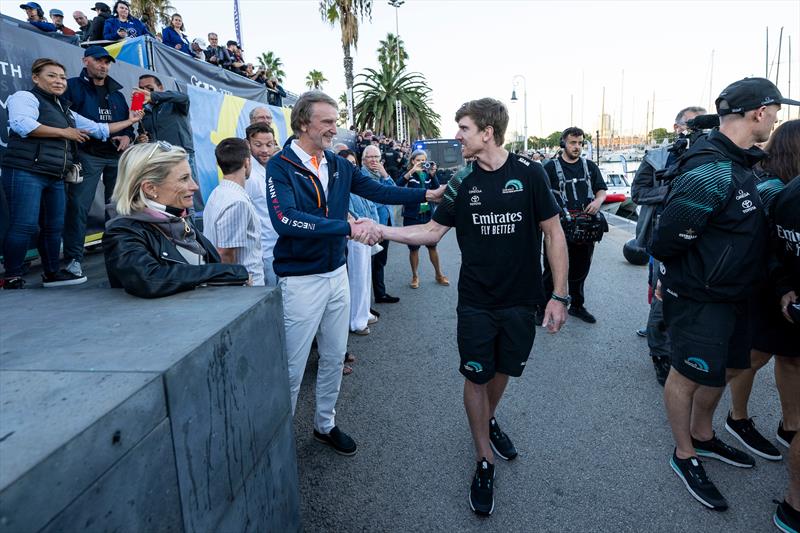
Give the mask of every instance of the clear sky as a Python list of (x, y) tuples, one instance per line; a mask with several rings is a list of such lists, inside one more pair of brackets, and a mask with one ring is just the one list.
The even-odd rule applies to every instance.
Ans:
[[(688, 105), (713, 106), (713, 100), (728, 83), (746, 76), (765, 76), (766, 30), (769, 25), (771, 80), (776, 80), (778, 34), (783, 24), (784, 37), (778, 82), (784, 96), (789, 96), (788, 75), (791, 68), (791, 96), (800, 100), (800, 1), (729, 0), (645, 1), (407, 0), (399, 10), (399, 31), (410, 57), (409, 69), (423, 73), (429, 81), (435, 110), (442, 115), (442, 135), (455, 134), (453, 115), (460, 103), (487, 95), (506, 101), (511, 114), (510, 131), (523, 129), (523, 83), (517, 87), (518, 103), (510, 103), (513, 75), (523, 75), (527, 83), (527, 118), (529, 135), (545, 135), (573, 124), (592, 131), (598, 128), (605, 86), (605, 111), (612, 116), (614, 129), (625, 134), (644, 132), (647, 107), (655, 92), (655, 127), (671, 128), (675, 112)], [(339, 31), (321, 20), (317, 0), (240, 0), (245, 59), (253, 62), (261, 52), (271, 50), (283, 59), (286, 89), (302, 93), (306, 74), (312, 69), (321, 70), (329, 81), (323, 88), (335, 98), (345, 90)], [(216, 31), (222, 40), (235, 39), (232, 0), (172, 0), (192, 38)], [(377, 42), (395, 29), (395, 9), (384, 0), (374, 2), (372, 20), (361, 24), (358, 50), (354, 52), (355, 72), (377, 65)], [(88, 13), (95, 0), (40, 1), (45, 9), (62, 8), (72, 25), (71, 11), (81, 9)], [(0, 12), (24, 17), (18, 1), (0, 0)], [(787, 36), (791, 36), (791, 67)], [(792, 108), (792, 117), (798, 117), (799, 108)]]

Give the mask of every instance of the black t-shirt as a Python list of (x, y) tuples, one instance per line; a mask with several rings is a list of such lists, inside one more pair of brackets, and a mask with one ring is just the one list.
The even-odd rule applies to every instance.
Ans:
[(459, 303), (481, 308), (502, 308), (523, 305), (535, 305), (544, 302), (540, 265), (541, 237), (539, 223), (558, 214), (559, 209), (548, 186), (547, 177), (541, 166), (524, 157), (509, 155), (503, 166), (492, 172), (482, 169), (476, 162), (463, 169), (451, 178), (442, 201), (433, 218), (437, 223), (456, 228), (457, 238), (462, 255), (462, 263), (458, 285)]
[[(580, 159), (573, 163), (567, 163), (559, 155), (559, 160), (566, 179), (565, 190), (567, 201), (567, 210), (583, 210), (593, 199), (588, 197), (588, 192), (583, 165)], [(592, 190), (594, 194), (601, 190), (607, 190), (607, 186), (604, 181), (598, 166), (590, 160), (586, 160), (592, 185)], [(548, 160), (544, 166), (550, 181), (550, 186), (560, 205), (563, 203), (560, 191), (559, 181), (554, 160)], [(576, 186), (573, 191), (572, 183)], [(569, 180), (581, 180), (572, 182)]]

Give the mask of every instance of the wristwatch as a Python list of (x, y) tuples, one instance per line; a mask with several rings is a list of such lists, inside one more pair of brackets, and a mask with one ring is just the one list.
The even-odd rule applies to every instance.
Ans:
[(572, 296), (568, 295), (564, 297), (556, 295), (558, 294), (552, 293), (551, 295), (551, 299), (559, 302), (568, 307), (571, 302), (571, 297)]

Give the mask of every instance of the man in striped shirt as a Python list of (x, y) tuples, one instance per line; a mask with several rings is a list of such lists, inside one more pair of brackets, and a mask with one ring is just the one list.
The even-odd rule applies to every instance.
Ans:
[(246, 267), (251, 277), (252, 286), (261, 286), (265, 284), (261, 248), (260, 225), (253, 204), (245, 189), (245, 184), (251, 170), (250, 148), (247, 142), (237, 138), (228, 138), (219, 143), (215, 151), (216, 159), (224, 177), (210, 195), (203, 214), (204, 224), (204, 234), (217, 249), (223, 263), (240, 264)]

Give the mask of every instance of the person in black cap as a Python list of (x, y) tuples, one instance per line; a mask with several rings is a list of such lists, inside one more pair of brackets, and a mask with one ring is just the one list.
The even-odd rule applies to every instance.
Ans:
[[(78, 159), (82, 166), (84, 179), (81, 183), (68, 186), (63, 245), (63, 254), (67, 265), (66, 269), (76, 275), (83, 276), (81, 262), (83, 257), (87, 219), (101, 175), (103, 179), (105, 203), (109, 203), (116, 181), (119, 157), (134, 139), (133, 127), (128, 127), (106, 141), (90, 140), (79, 146)], [(93, 44), (84, 51), (84, 68), (78, 77), (70, 78), (65, 96), (73, 105), (73, 109), (79, 114), (96, 122), (105, 123), (122, 121), (129, 116), (128, 103), (120, 90), (123, 86), (109, 76), (110, 65), (115, 61), (105, 48)]]
[(103, 34), (106, 21), (112, 17), (110, 6), (108, 4), (101, 2), (96, 2), (92, 10), (97, 12), (97, 16), (92, 21), (89, 33), (89, 40), (96, 41), (104, 40)]
[(233, 72), (242, 75), (244, 75), (245, 64), (243, 59), (242, 52), (237, 42), (233, 40), (230, 40), (226, 42), (227, 50), (231, 60), (227, 68)]
[(20, 5), (20, 8), (26, 11), (27, 18), (27, 22), (44, 32), (55, 32), (57, 29), (55, 25), (45, 21), (44, 18), (44, 12), (41, 6), (35, 2), (29, 2)]
[(762, 77), (739, 80), (725, 88), (715, 102), (720, 119), (720, 128), (694, 144), (666, 174), (671, 189), (653, 236), (650, 253), (662, 263), (656, 296), (662, 299), (664, 319), (671, 342), (671, 369), (665, 385), (665, 404), (676, 445), (669, 464), (692, 496), (708, 508), (720, 511), (727, 509), (727, 501), (707, 477), (699, 457), (714, 458), (739, 468), (751, 468), (756, 463), (751, 456), (726, 444), (716, 437), (713, 427), (713, 416), (727, 381), (750, 366), (750, 345), (747, 303), (766, 270), (768, 231), (762, 203), (756, 188), (756, 176), (752, 167), (766, 156), (755, 144), (767, 141), (776, 121), (781, 104), (800, 104), (782, 97), (776, 86)]

